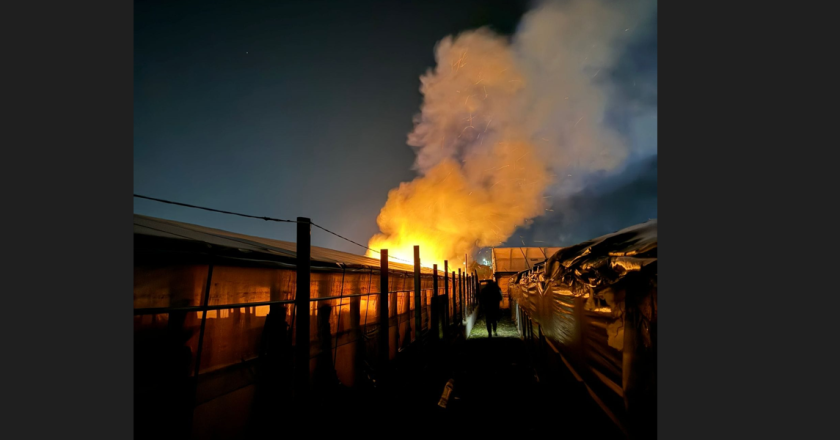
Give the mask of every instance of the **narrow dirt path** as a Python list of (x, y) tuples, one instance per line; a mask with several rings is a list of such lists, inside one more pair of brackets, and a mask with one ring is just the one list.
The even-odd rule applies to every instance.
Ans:
[(518, 434), (573, 438), (617, 439), (623, 437), (621, 433), (591, 399), (582, 384), (565, 372), (552, 372), (550, 381), (542, 378), (524, 341), (519, 338), (514, 324), (509, 316), (504, 316), (497, 325), (498, 336), (488, 337), (484, 319), (479, 318), (470, 336), (455, 355), (455, 386), (448, 410), (453, 419), (471, 421), (458, 429), (463, 435), (495, 436), (502, 434)]

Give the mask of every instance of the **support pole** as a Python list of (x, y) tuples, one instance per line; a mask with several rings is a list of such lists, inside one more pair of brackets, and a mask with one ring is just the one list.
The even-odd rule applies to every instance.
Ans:
[(459, 314), (458, 297), (457, 289), (458, 291), (458, 286), (456, 273), (453, 269), (452, 274), (452, 292), (453, 314), (453, 320), (457, 326)]
[[(355, 373), (353, 384), (361, 383), (364, 379), (363, 365), (365, 352), (365, 346), (363, 333), (361, 329), (361, 296), (353, 296), (350, 301), (349, 322), (349, 331), (355, 341), (355, 355), (353, 359), (353, 369)], [(356, 274), (356, 276), (352, 276), (351, 281), (351, 295), (362, 295), (361, 284), (361, 277)]]
[(465, 294), (465, 304), (466, 316), (468, 316), (472, 306), (471, 301), (471, 291), (469, 287), (469, 276), (465, 270), (464, 274)]
[(478, 296), (480, 289), (480, 282), (478, 274), (476, 269), (476, 271), (474, 271), (474, 284), (473, 288), (475, 289), (473, 291), (474, 301), (477, 307), (478, 305)]
[(198, 341), (195, 367), (194, 372), (194, 377), (196, 384), (199, 375), (205, 329), (207, 314), (207, 307), (209, 303), (209, 296), (212, 284), (213, 263), (210, 263), (208, 267), (208, 273), (206, 281), (204, 296), (202, 303), (203, 308)]
[(378, 346), (379, 368), (384, 370), (389, 360), (389, 333), (388, 292), (389, 288), (388, 273), (388, 249), (381, 250), (380, 267), (380, 290), (378, 302), (378, 324), (379, 329), (378, 338)]
[(473, 280), (472, 275), (468, 275), (468, 290), (470, 309), (471, 311), (474, 307), (474, 297)]
[(460, 305), (459, 306), (459, 318), (462, 323), (464, 319), (464, 308), (463, 291), (463, 287), (462, 272), (460, 268), (458, 270), (458, 297)]
[(449, 281), (448, 264), (448, 260), (444, 260), (444, 294), (446, 298), (445, 314), (444, 323), (444, 328), (447, 330), (450, 322), (450, 316), (452, 308), (451, 305), (451, 296), (449, 290)]
[(468, 307), (465, 307), (466, 315), (465, 317), (469, 315), (472, 305), (471, 300), (470, 277), (466, 271), (464, 273), (464, 289), (465, 303)]
[(307, 402), (309, 392), (310, 372), (310, 277), (311, 263), (310, 259), (311, 243), (311, 219), (303, 217), (297, 217), (296, 261), (297, 267), (295, 304), (296, 308), (295, 373), (295, 395), (300, 405)]
[(473, 307), (475, 308), (477, 305), (477, 294), (476, 285), (477, 281), (475, 275), (471, 275), (471, 292)]
[(440, 303), (438, 293), (438, 273), (437, 264), (433, 264), (433, 291), (431, 313), (431, 329), (433, 341), (440, 338), (440, 312), (439, 314)]
[(415, 324), (414, 329), (415, 341), (419, 341), (422, 328), (422, 324), (421, 320), (422, 314), (422, 304), (420, 265), (420, 253), (419, 246), (415, 245), (413, 249), (414, 251), (414, 305), (415, 309), (414, 314), (414, 318)]
[(472, 274), (468, 274), (468, 288), (469, 300), (471, 309), (475, 307), (474, 286), (474, 278)]
[(465, 269), (462, 279), (463, 287), (463, 295), (465, 307), (464, 309), (465, 313), (463, 318), (466, 319), (469, 313), (469, 288), (468, 275)]

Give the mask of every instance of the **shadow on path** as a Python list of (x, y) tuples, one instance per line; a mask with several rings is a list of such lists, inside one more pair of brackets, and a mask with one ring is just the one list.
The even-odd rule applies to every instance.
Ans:
[(623, 435), (591, 399), (583, 384), (576, 381), (569, 371), (556, 371), (541, 373), (526, 345), (519, 337), (516, 327), (509, 316), (504, 316), (497, 325), (498, 337), (488, 338), (484, 318), (479, 318), (469, 338), (455, 354), (455, 392), (446, 411), (455, 419), (470, 422), (456, 430), (465, 435), (478, 435), (521, 434), (570, 438), (620, 439)]

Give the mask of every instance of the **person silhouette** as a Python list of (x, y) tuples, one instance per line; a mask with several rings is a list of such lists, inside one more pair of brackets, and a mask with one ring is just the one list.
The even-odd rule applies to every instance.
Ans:
[(482, 288), (479, 297), (479, 304), (485, 317), (486, 324), (489, 338), (494, 334), (498, 337), (497, 328), (497, 323), (500, 311), (500, 304), (502, 300), (502, 293), (500, 288), (494, 280), (489, 280)]

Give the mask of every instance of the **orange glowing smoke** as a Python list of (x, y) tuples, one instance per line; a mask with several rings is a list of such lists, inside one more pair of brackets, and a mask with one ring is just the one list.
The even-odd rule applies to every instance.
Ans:
[(442, 39), (435, 49), (437, 66), (420, 77), (423, 104), (407, 143), (415, 148), (418, 178), (391, 190), (377, 220), (381, 232), (370, 238), (369, 248), (386, 249), (397, 258), (413, 261), (413, 246), (420, 245), (421, 264), (427, 266), (449, 260), (451, 268), (463, 267), (465, 254), (472, 254), (481, 247), (500, 245), (529, 219), (546, 213), (547, 194), (557, 197), (577, 191), (587, 172), (613, 169), (624, 161), (628, 152), (626, 142), (602, 123), (606, 109), (605, 96), (598, 83), (615, 60), (615, 46), (629, 34), (623, 32), (637, 16), (613, 9), (617, 4), (595, 1), (576, 1), (563, 5), (548, 2), (525, 15), (516, 35), (508, 39), (483, 28)]
[(370, 239), (369, 248), (388, 249), (392, 256), (412, 261), (414, 244), (420, 246), (421, 264), (427, 266), (449, 260), (451, 267), (463, 266), (465, 254), (471, 254), (479, 247), (498, 245), (528, 218), (541, 214), (544, 210), (541, 194), (550, 180), (547, 170), (536, 158), (535, 150), (528, 138), (517, 131), (510, 110), (524, 82), (514, 63), (506, 40), (486, 30), (479, 30), (461, 35), (457, 40), (447, 37), (437, 47), (438, 68), (421, 77), (424, 104), (408, 143), (419, 148), (416, 167), (423, 175), (390, 191), (388, 200), (377, 219), (381, 232)]
[(539, 195), (549, 182), (549, 176), (531, 153), (532, 147), (524, 143), (498, 145), (494, 155), (479, 158), (461, 168), (452, 160), (447, 160), (432, 169), (424, 176), (390, 191), (388, 200), (377, 219), (381, 232), (370, 240), (369, 247), (376, 249), (389, 249), (389, 254), (412, 262), (414, 245), (420, 245), (421, 264), (428, 267), (435, 263), (443, 268), (443, 260), (449, 260), (451, 268), (462, 265), (465, 254), (472, 254), (477, 247), (498, 245), (510, 236), (518, 225), (544, 211), (543, 200)]

